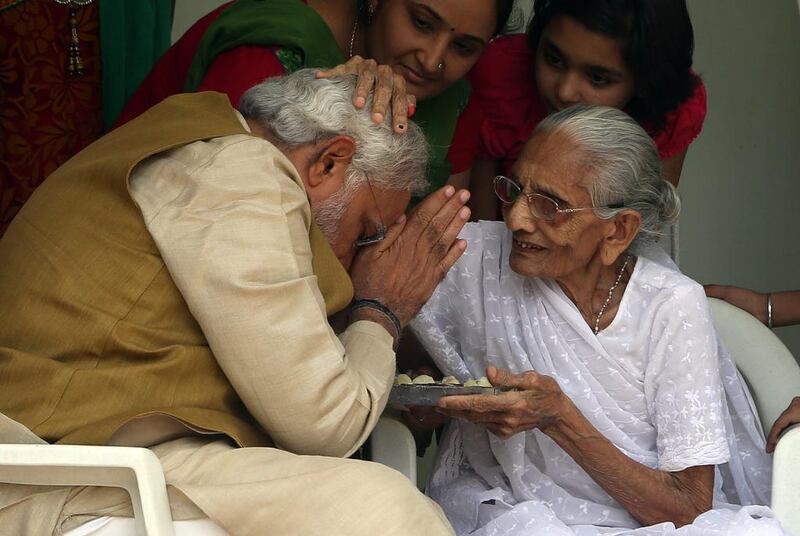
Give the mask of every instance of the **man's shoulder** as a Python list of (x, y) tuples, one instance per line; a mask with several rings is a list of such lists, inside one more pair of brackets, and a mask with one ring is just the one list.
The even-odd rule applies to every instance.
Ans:
[(146, 219), (160, 212), (162, 208), (174, 202), (187, 203), (190, 197), (195, 206), (200, 203), (211, 208), (230, 199), (243, 197), (278, 200), (293, 207), (307, 204), (307, 197), (298, 173), (287, 157), (276, 147), (265, 139), (248, 134), (234, 134), (220, 137), (196, 141), (157, 155), (141, 163), (131, 174), (130, 187), (133, 196), (139, 204)]

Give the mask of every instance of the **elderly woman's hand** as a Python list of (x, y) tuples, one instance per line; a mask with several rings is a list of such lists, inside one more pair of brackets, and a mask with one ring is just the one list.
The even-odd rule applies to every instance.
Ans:
[(344, 74), (358, 74), (357, 86), (353, 98), (354, 107), (363, 108), (366, 104), (368, 96), (373, 92), (372, 118), (374, 122), (381, 123), (384, 119), (390, 103), (392, 108), (393, 126), (395, 132), (400, 133), (406, 132), (408, 118), (414, 115), (416, 108), (416, 98), (412, 95), (406, 93), (406, 80), (400, 75), (395, 73), (389, 65), (378, 65), (374, 59), (365, 59), (357, 55), (349, 59), (346, 63), (328, 70), (324, 70), (317, 73), (317, 78), (328, 78)]
[(461, 418), (483, 426), (500, 438), (506, 439), (518, 433), (536, 428), (543, 429), (554, 423), (572, 403), (552, 377), (530, 371), (520, 374), (513, 374), (507, 371), (493, 367), (487, 367), (487, 377), (494, 387), (513, 389), (498, 395), (477, 395), (444, 397), (439, 401), (437, 411), (452, 418)]

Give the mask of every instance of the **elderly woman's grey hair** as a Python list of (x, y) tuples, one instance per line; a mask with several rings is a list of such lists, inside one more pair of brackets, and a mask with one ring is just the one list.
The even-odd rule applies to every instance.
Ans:
[(428, 160), (428, 147), (422, 131), (416, 124), (409, 123), (406, 134), (399, 135), (393, 132), (391, 111), (387, 112), (384, 122), (376, 125), (371, 119), (371, 98), (363, 109), (356, 109), (352, 102), (356, 84), (356, 75), (345, 75), (327, 79), (317, 79), (313, 69), (303, 69), (287, 76), (270, 78), (248, 90), (240, 99), (239, 110), (245, 117), (257, 121), (288, 147), (312, 144), (340, 135), (352, 136), (356, 146), (355, 153), (348, 170), (344, 191), (352, 193), (368, 178), (372, 185), (386, 189), (420, 194), (425, 192), (428, 186), (425, 173)]
[(589, 189), (594, 207), (604, 207), (621, 204), (623, 209), (595, 208), (594, 212), (599, 218), (610, 219), (624, 209), (636, 210), (643, 220), (633, 246), (657, 239), (664, 231), (665, 227), (677, 221), (681, 207), (680, 199), (674, 186), (663, 179), (659, 154), (653, 140), (639, 124), (625, 113), (615, 108), (591, 105), (577, 105), (548, 116), (539, 125), (534, 134), (538, 135), (549, 132), (561, 132), (576, 142), (584, 153), (592, 171), (592, 182)]

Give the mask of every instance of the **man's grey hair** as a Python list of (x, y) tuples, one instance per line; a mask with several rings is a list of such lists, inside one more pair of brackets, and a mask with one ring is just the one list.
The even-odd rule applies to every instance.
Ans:
[(660, 158), (653, 140), (639, 124), (625, 113), (615, 108), (592, 105), (577, 105), (548, 116), (538, 126), (534, 135), (556, 132), (562, 132), (579, 145), (591, 170), (593, 179), (589, 188), (593, 206), (598, 207), (621, 204), (623, 209), (595, 208), (594, 212), (599, 218), (610, 219), (624, 209), (636, 210), (641, 216), (642, 223), (634, 245), (657, 239), (663, 232), (665, 227), (677, 221), (680, 213), (681, 204), (676, 190), (672, 184), (663, 179)]
[(326, 79), (317, 79), (313, 69), (304, 69), (286, 76), (271, 78), (251, 88), (240, 99), (239, 110), (245, 117), (256, 121), (271, 132), (279, 141), (290, 148), (319, 142), (340, 135), (350, 136), (355, 141), (355, 152), (347, 173), (343, 193), (353, 193), (368, 179), (372, 185), (384, 189), (421, 194), (427, 191), (426, 169), (428, 160), (428, 147), (421, 129), (410, 121), (405, 134), (396, 134), (392, 127), (392, 113), (388, 111), (382, 123), (376, 125), (371, 118), (371, 96), (362, 109), (356, 109), (352, 103), (357, 79), (355, 75), (344, 75)]

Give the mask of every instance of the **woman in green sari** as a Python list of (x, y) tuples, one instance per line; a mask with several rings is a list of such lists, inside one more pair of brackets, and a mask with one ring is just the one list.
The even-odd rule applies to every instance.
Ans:
[(305, 67), (332, 69), (319, 75), (327, 76), (341, 72), (357, 72), (360, 76), (359, 89), (354, 97), (355, 106), (363, 106), (370, 91), (374, 91), (373, 115), (376, 121), (382, 121), (388, 107), (392, 106), (394, 127), (399, 132), (405, 130), (408, 114), (423, 128), (431, 148), (428, 176), (433, 191), (449, 180), (456, 186), (465, 185), (477, 143), (476, 118), (468, 105), (470, 87), (463, 79), (492, 37), (502, 29), (511, 9), (512, 0), (236, 0), (217, 9), (200, 20), (165, 54), (125, 108), (118, 124), (126, 122), (169, 95), (185, 91), (213, 90), (227, 93), (235, 106), (244, 91), (265, 78), (283, 74)]

